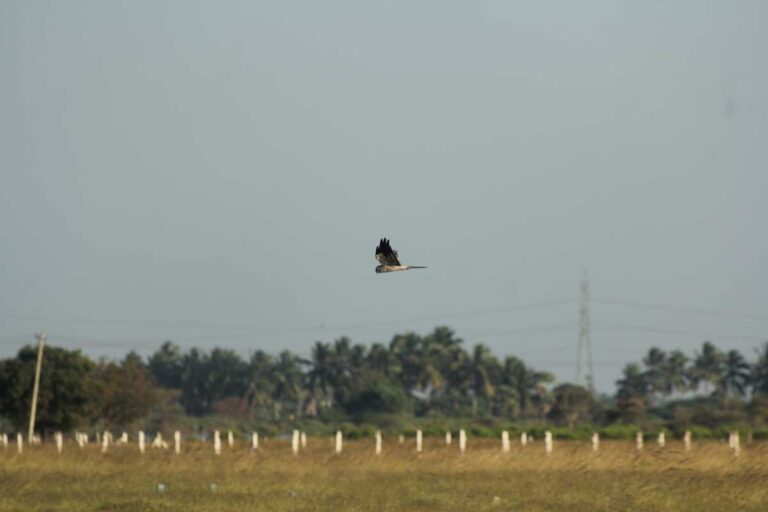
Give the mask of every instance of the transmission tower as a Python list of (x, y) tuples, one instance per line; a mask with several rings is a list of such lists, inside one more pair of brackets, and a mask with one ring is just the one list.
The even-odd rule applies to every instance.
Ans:
[(590, 334), (589, 293), (589, 287), (588, 272), (584, 270), (581, 286), (580, 315), (579, 336), (579, 342), (576, 377), (576, 383), (583, 386), (594, 394), (595, 390), (594, 385), (594, 376), (591, 345)]

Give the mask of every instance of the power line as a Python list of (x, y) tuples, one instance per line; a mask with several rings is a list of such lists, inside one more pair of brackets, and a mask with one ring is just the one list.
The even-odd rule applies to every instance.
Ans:
[(755, 314), (724, 310), (714, 310), (695, 307), (665, 304), (655, 304), (626, 301), (619, 299), (596, 298), (591, 301), (598, 304), (620, 306), (638, 309), (666, 311), (682, 312), (698, 314), (738, 318), (762, 320), (768, 320), (768, 315)]

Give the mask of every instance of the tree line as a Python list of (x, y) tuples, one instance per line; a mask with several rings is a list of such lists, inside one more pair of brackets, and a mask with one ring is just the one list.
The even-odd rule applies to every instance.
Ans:
[[(516, 356), (497, 357), (482, 343), (469, 347), (447, 327), (438, 327), (425, 336), (410, 332), (395, 335), (388, 344), (361, 345), (344, 336), (332, 342), (315, 342), (307, 359), (286, 350), (275, 355), (258, 350), (246, 359), (233, 350), (218, 348), (206, 351), (195, 348), (184, 350), (169, 340), (145, 360), (132, 351), (120, 361), (92, 360), (80, 352), (49, 346), (45, 351), (38, 406), (38, 426), (41, 431), (63, 430), (96, 425), (111, 428), (177, 412), (195, 419), (215, 415), (282, 425), (308, 419), (326, 423), (350, 422), (372, 424), (391, 422), (393, 418), (462, 418), (485, 422), (499, 421), (572, 426), (580, 423), (603, 424), (655, 421), (715, 425), (730, 421), (768, 424), (768, 342), (761, 349), (755, 361), (749, 362), (737, 351), (722, 352), (710, 341), (690, 356), (676, 350), (668, 352), (653, 347), (641, 362), (626, 365), (614, 396), (594, 396), (586, 388), (570, 383), (556, 384), (553, 374), (532, 368)], [(22, 348), (16, 357), (0, 361), (0, 420), (22, 429), (28, 418), (36, 349), (30, 346)]]

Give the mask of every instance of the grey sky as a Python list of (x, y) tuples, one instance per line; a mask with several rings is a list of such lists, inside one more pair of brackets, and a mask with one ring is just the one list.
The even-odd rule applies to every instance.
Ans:
[[(146, 355), (169, 337), (184, 346), (307, 351), (312, 342), (347, 334), (356, 342), (388, 341), (393, 333), (450, 325), (469, 343), (484, 341), (499, 355), (513, 353), (565, 380), (574, 379), (578, 324), (578, 289), (582, 268), (589, 268), (595, 299), (726, 311), (721, 315), (594, 302), (591, 309), (598, 388), (610, 391), (624, 362), (639, 359), (651, 345), (693, 351), (705, 338), (747, 354), (768, 336), (768, 241), (764, 225), (768, 215), (768, 87), (766, 2), (695, 2), (677, 2), (159, 2), (3, 1), (0, 15), (0, 356), (10, 356), (38, 330), (47, 330), (52, 344), (82, 348), (91, 355), (121, 355), (132, 348)], [(381, 236), (388, 236), (406, 263), (430, 266), (427, 270), (376, 276), (373, 249)]]

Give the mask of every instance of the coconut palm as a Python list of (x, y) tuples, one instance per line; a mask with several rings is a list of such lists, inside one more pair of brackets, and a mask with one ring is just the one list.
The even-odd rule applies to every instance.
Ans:
[(722, 375), (719, 384), (719, 391), (724, 395), (730, 395), (742, 398), (745, 394), (750, 381), (750, 366), (739, 351), (735, 350), (730, 350), (725, 356), (722, 366)]
[(668, 395), (685, 392), (689, 386), (687, 368), (688, 359), (685, 354), (678, 350), (674, 350), (669, 354), (663, 367), (664, 381), (664, 393)]
[(750, 382), (753, 394), (760, 395), (768, 395), (768, 340), (757, 352), (757, 361), (752, 366), (751, 371)]
[(667, 357), (664, 351), (656, 347), (652, 347), (644, 359), (643, 362), (646, 368), (645, 377), (649, 392), (652, 397), (657, 397), (665, 393), (667, 387), (665, 380), (665, 368), (667, 364)]
[(699, 386), (703, 384), (705, 393), (708, 393), (711, 385), (716, 391), (719, 387), (722, 376), (722, 369), (725, 358), (724, 354), (711, 342), (707, 341), (703, 343), (701, 352), (697, 352), (689, 372), (691, 382), (694, 388), (698, 389)]

